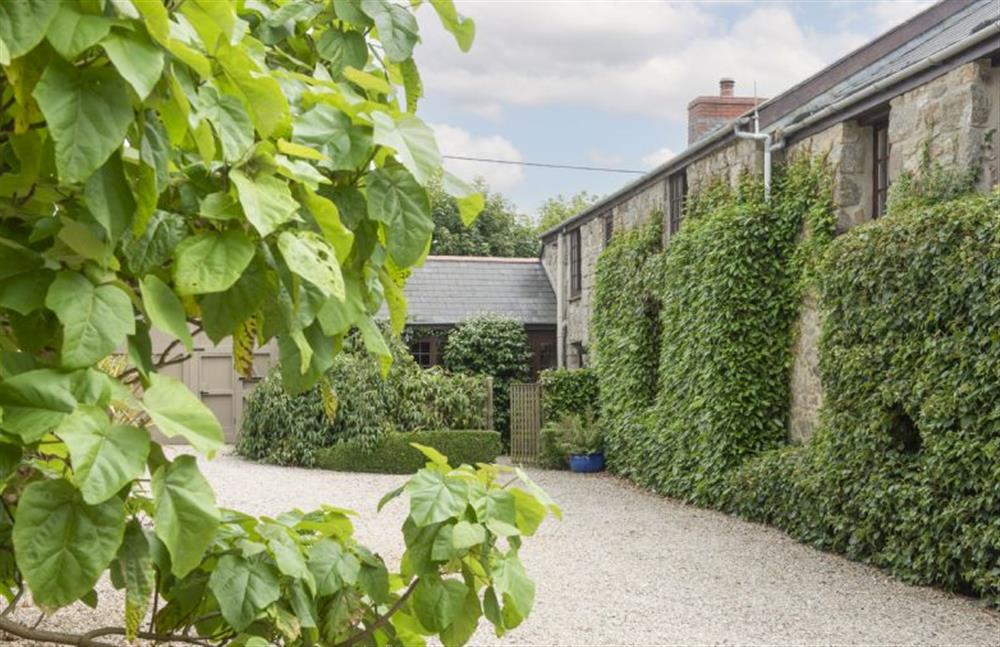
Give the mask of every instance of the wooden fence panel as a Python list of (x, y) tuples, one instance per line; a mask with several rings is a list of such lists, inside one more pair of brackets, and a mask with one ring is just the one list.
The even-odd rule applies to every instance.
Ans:
[(540, 432), (542, 424), (542, 384), (534, 383), (528, 384), (511, 384), (510, 403), (511, 408), (510, 425), (511, 459), (516, 463), (536, 463), (538, 458), (540, 447)]

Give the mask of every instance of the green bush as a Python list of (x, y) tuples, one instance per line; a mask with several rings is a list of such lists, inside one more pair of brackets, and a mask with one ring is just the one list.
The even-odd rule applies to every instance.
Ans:
[(544, 469), (560, 470), (568, 468), (568, 456), (562, 444), (562, 434), (556, 422), (549, 422), (544, 425), (540, 431), (540, 440), (539, 453), (536, 462), (537, 466)]
[(543, 389), (542, 404), (544, 420), (555, 421), (565, 415), (583, 415), (589, 412), (597, 415), (599, 406), (599, 398), (597, 373), (590, 367), (571, 370), (563, 369), (553, 369), (542, 371), (538, 377)]
[(256, 460), (280, 464), (312, 466), (316, 449), (349, 439), (362, 446), (373, 447), (383, 435), (395, 430), (407, 432), (422, 429), (443, 429), (477, 428), (484, 425), (488, 394), (482, 377), (448, 373), (438, 368), (423, 370), (415, 363), (402, 343), (392, 343), (393, 365), (384, 377), (379, 359), (369, 354), (351, 337), (322, 382), (302, 393), (292, 396), (284, 389), (279, 370), (274, 370), (259, 384), (247, 401), (237, 448), (240, 454)]
[(423, 467), (427, 459), (422, 453), (409, 444), (414, 443), (432, 447), (447, 456), (452, 465), (484, 463), (492, 463), (501, 452), (501, 440), (499, 432), (487, 430), (446, 430), (442, 431), (417, 431), (406, 433), (393, 432), (382, 437), (374, 447), (367, 447), (355, 441), (344, 442), (318, 450), (316, 457), (316, 465), (321, 468), (339, 471), (409, 474)]
[(778, 525), (804, 541), (886, 567), (908, 581), (975, 593), (1000, 605), (1000, 336), (1000, 189), (989, 196), (975, 195), (934, 203), (924, 200), (897, 201), (889, 216), (838, 237), (821, 267), (820, 293), (823, 316), (820, 369), (825, 389), (823, 424), (807, 447), (767, 454), (745, 465), (731, 477), (726, 505), (735, 512)]
[(516, 318), (490, 313), (484, 313), (472, 317), (458, 325), (450, 334), (444, 352), (444, 364), (450, 370), (457, 373), (488, 376), (493, 377), (494, 415), (495, 427), (506, 438), (509, 433), (509, 395), (511, 383), (527, 381), (530, 376), (531, 353), (527, 335), (521, 323)]

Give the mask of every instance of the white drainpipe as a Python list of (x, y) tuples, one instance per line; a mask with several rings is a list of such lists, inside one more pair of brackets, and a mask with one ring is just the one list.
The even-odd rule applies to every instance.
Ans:
[(564, 333), (565, 303), (564, 268), (565, 257), (564, 254), (564, 231), (559, 231), (557, 235), (557, 260), (556, 283), (557, 311), (557, 366), (565, 369), (564, 344), (565, 346)]
[(754, 120), (755, 132), (749, 132), (741, 131), (739, 121), (734, 126), (734, 135), (738, 138), (759, 141), (763, 142), (763, 166), (765, 201), (770, 199), (772, 171), (772, 142), (770, 133), (763, 133), (758, 131), (758, 122), (755, 114)]

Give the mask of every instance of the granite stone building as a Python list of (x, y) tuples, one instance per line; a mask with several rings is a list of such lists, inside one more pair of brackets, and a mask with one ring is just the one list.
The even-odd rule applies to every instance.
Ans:
[[(745, 171), (770, 176), (770, 166), (797, 151), (828, 155), (833, 170), (835, 206), (841, 231), (883, 215), (888, 187), (904, 172), (918, 169), (926, 149), (936, 163), (957, 168), (980, 167), (980, 187), (987, 191), (1000, 181), (1000, 0), (943, 0), (772, 99), (764, 100), (734, 96), (734, 81), (723, 78), (719, 97), (699, 97), (689, 104), (689, 147), (651, 172), (542, 234), (541, 261), (557, 295), (557, 363), (570, 368), (586, 365), (595, 269), (599, 254), (616, 233), (645, 223), (652, 213), (663, 213), (665, 245), (683, 226), (685, 197), (718, 177), (733, 182)], [(791, 438), (802, 439), (809, 437), (823, 396), (817, 372), (818, 315), (808, 298), (801, 309), (792, 376)]]

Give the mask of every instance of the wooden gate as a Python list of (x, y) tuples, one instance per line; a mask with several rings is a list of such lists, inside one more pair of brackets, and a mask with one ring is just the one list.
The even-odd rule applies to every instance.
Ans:
[(535, 383), (511, 384), (510, 403), (511, 408), (510, 425), (511, 458), (514, 463), (535, 463), (538, 458), (540, 447), (540, 432), (542, 424), (542, 389), (541, 384)]

